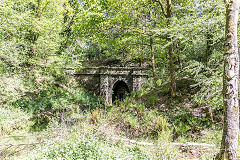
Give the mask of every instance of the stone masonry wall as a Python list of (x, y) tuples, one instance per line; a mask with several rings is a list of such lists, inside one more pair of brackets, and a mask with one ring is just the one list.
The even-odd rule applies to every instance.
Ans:
[(75, 73), (75, 74), (78, 79), (80, 84), (84, 85), (87, 89), (91, 90), (97, 95), (98, 95), (102, 96), (105, 100), (107, 102), (111, 104), (112, 102), (113, 87), (115, 83), (119, 82), (117, 81), (122, 81), (126, 83), (130, 91), (136, 91), (140, 89), (145, 80), (146, 80), (147, 76), (141, 68), (136, 68), (116, 67), (99, 67), (97, 68), (88, 68), (84, 69), (79, 72)]

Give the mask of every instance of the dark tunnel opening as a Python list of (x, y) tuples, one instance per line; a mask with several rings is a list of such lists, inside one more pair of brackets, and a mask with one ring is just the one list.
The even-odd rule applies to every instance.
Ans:
[(124, 81), (119, 81), (114, 84), (113, 89), (112, 102), (116, 101), (117, 100), (123, 101), (127, 96), (130, 92), (130, 91), (127, 85)]

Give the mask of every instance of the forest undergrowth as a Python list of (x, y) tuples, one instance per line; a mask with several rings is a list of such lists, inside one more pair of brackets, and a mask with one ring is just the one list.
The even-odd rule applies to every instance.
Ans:
[[(212, 159), (220, 145), (221, 135), (221, 117), (215, 115), (218, 110), (209, 111), (208, 107), (199, 105), (194, 99), (194, 95), (202, 89), (193, 87), (195, 83), (190, 79), (179, 79), (177, 82), (178, 86), (177, 93), (175, 98), (169, 98), (168, 83), (148, 84), (141, 90), (133, 93), (123, 101), (118, 101), (111, 105), (106, 104), (101, 98), (95, 96), (83, 88), (82, 89), (74, 78), (66, 78), (64, 84), (59, 82), (43, 86), (32, 92), (25, 91), (22, 96), (17, 97), (19, 90), (23, 91), (24, 87), (12, 90), (8, 88), (8, 99), (12, 101), (3, 101), (3, 106), (0, 111), (1, 134), (0, 147), (1, 154), (0, 155), (2, 159), (113, 159), (199, 159)], [(201, 146), (184, 145), (188, 142), (193, 142)], [(203, 146), (206, 144), (210, 144), (215, 146)], [(30, 85), (34, 87), (35, 82)]]

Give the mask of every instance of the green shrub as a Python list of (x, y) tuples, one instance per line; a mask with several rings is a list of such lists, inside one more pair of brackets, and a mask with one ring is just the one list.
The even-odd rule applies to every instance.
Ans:
[(124, 119), (124, 123), (128, 126), (128, 125), (133, 129), (135, 130), (140, 129), (140, 124), (137, 116), (132, 115), (130, 112), (127, 112), (125, 115)]
[(147, 110), (149, 111), (145, 111), (142, 118), (143, 120), (142, 126), (146, 133), (150, 135), (155, 136), (159, 134), (164, 131), (168, 130), (168, 124), (167, 120), (163, 117), (159, 115), (159, 113), (155, 110)]
[[(219, 64), (213, 68), (207, 67), (202, 63), (195, 61), (189, 61), (186, 65), (186, 66), (183, 70), (180, 75), (182, 77), (186, 76), (187, 77), (193, 78), (196, 82), (195, 84), (191, 85), (192, 89), (192, 90), (197, 89), (198, 91), (197, 93), (193, 95), (193, 99), (195, 103), (196, 103), (200, 106), (204, 106), (208, 107), (210, 112), (210, 116), (214, 115), (214, 114), (211, 113), (216, 113), (215, 115), (221, 115), (223, 106), (222, 99), (222, 78), (223, 70), (221, 66), (221, 64)], [(212, 119), (215, 117), (211, 117)]]
[(154, 94), (152, 95), (150, 95), (149, 98), (149, 104), (147, 105), (152, 106), (158, 101), (158, 95)]

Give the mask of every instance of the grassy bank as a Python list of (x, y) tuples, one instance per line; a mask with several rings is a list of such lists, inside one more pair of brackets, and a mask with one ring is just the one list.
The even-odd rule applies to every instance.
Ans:
[[(192, 99), (191, 93), (187, 92), (178, 96), (174, 99), (169, 99), (164, 84), (157, 87), (149, 85), (140, 91), (134, 93), (123, 102), (119, 101), (112, 106), (106, 105), (102, 100), (83, 89), (79, 87), (78, 83), (72, 79), (68, 79), (68, 85), (47, 85), (33, 92), (29, 92), (29, 90), (13, 93), (16, 94), (23, 94), (24, 96), (15, 97), (10, 101), (5, 101), (2, 106), (0, 111), (1, 135), (1, 157), (7, 159), (188, 159), (192, 158), (201, 159), (212, 159), (214, 155), (219, 147), (221, 138), (221, 122), (211, 122), (211, 117), (205, 112), (205, 108), (198, 106)], [(216, 147), (176, 145), (175, 142), (180, 143), (192, 142), (213, 144)]]

